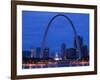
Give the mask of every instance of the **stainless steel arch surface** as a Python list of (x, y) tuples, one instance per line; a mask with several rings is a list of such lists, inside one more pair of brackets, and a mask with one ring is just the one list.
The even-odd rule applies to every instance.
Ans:
[(43, 38), (41, 44), (41, 59), (43, 56), (43, 51), (45, 47), (45, 44), (46, 38), (48, 34), (49, 29), (52, 23), (56, 18), (62, 16), (60, 17), (64, 17), (68, 22), (69, 20), (69, 24), (70, 23), (73, 30), (76, 41), (77, 48), (78, 54), (79, 55), (78, 58), (79, 60), (81, 57), (81, 50), (77, 36), (78, 36), (74, 25), (72, 21), (67, 15), (62, 14), (58, 14), (56, 15), (51, 19), (47, 25), (45, 32), (43, 36)]

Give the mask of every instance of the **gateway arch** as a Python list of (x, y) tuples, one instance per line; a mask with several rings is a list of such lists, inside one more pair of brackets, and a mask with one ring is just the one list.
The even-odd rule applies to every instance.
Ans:
[(43, 38), (41, 44), (41, 58), (43, 58), (43, 51), (45, 48), (45, 44), (48, 33), (50, 27), (53, 21), (57, 19), (58, 17), (62, 17), (66, 19), (70, 24), (72, 29), (73, 30), (76, 41), (77, 49), (78, 55), (78, 59), (82, 58), (81, 57), (81, 49), (79, 44), (78, 37), (75, 27), (71, 19), (67, 16), (63, 14), (58, 14), (56, 15), (51, 19), (47, 25), (46, 29), (44, 33)]

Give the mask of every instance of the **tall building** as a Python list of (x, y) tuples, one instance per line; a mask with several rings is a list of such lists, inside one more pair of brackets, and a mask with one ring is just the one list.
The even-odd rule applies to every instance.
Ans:
[(34, 47), (33, 47), (31, 48), (30, 49), (30, 53), (31, 51), (30, 57), (33, 58), (35, 57), (36, 52)]
[(88, 48), (85, 44), (82, 48), (82, 59), (87, 60), (89, 60), (89, 53)]
[(29, 62), (30, 57), (31, 53), (31, 52), (27, 50), (23, 50), (25, 51), (22, 51), (22, 63), (26, 63)]
[(65, 57), (70, 60), (77, 59), (76, 49), (72, 48), (68, 48), (70, 49), (66, 49), (67, 56)]
[(45, 48), (43, 51), (43, 58), (49, 58), (49, 48)]
[(41, 53), (41, 49), (42, 48), (38, 47), (36, 49), (36, 57), (34, 58), (41, 58), (41, 55), (40, 57)]
[(22, 54), (23, 58), (30, 58), (31, 52), (29, 51), (24, 51), (26, 50), (22, 51)]
[(67, 44), (63, 43), (61, 45), (61, 56), (64, 61), (66, 58), (66, 45)]
[(83, 42), (83, 38), (80, 36), (78, 36), (74, 38), (74, 46), (77, 52), (78, 59), (81, 59), (82, 57), (82, 52)]

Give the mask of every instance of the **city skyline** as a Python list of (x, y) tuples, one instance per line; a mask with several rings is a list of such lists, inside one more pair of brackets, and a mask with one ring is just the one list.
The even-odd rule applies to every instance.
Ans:
[[(65, 43), (62, 43), (60, 46), (60, 52), (58, 52), (50, 51), (50, 48), (49, 47), (45, 47), (43, 51), (43, 56), (41, 57), (41, 49), (43, 48), (39, 47), (33, 47), (29, 49), (31, 50), (25, 51), (24, 52), (23, 50), (24, 59), (25, 57), (28, 58), (26, 57), (30, 58), (45, 58), (43, 59), (48, 58), (52, 58), (53, 59), (57, 56), (62, 59), (64, 60), (69, 59), (77, 59), (78, 58), (78, 54), (77, 49), (76, 41), (74, 38), (74, 45), (73, 43), (74, 47), (75, 48), (67, 48)], [(86, 60), (86, 58), (89, 59), (89, 50), (86, 44), (85, 46), (83, 43), (83, 41), (82, 37), (78, 36), (78, 39), (81, 50), (81, 59), (85, 58)], [(26, 52), (26, 56), (25, 53), (25, 52)]]
[[(50, 12), (41, 12), (27, 11), (23, 11), (22, 15), (23, 23), (22, 21), (23, 26), (22, 37), (22, 46), (23, 50), (29, 50), (32, 46), (35, 47), (40, 47), (43, 35), (46, 27), (51, 18), (55, 15), (59, 13), (57, 12), (58, 13)], [(59, 53), (60, 47), (58, 47), (61, 43), (65, 43), (67, 46), (67, 48), (74, 48), (73, 42), (74, 38), (74, 34), (70, 26), (71, 26), (68, 21), (67, 21), (62, 17), (58, 17), (52, 24), (48, 33), (48, 35), (46, 41), (45, 46), (50, 48), (52, 50), (56, 52), (58, 51)], [(86, 44), (89, 48), (89, 15), (87, 14), (71, 13), (62, 13), (65, 15), (69, 16), (73, 22), (75, 26), (77, 33), (82, 36), (84, 40), (83, 39), (85, 46)], [(82, 19), (82, 22), (79, 20)], [(79, 23), (81, 24), (78, 24)], [(81, 28), (82, 27), (84, 28)], [(86, 33), (83, 33), (84, 32)]]
[[(43, 51), (43, 55), (41, 57), (41, 49), (43, 48), (39, 47), (34, 48), (36, 47), (30, 48), (30, 50), (28, 51), (24, 51), (22, 52), (23, 56), (23, 64), (22, 68), (24, 69), (35, 68), (46, 68), (53, 67), (51, 68), (56, 67), (63, 67), (78, 66), (89, 66), (89, 51), (87, 46), (83, 44), (83, 40), (82, 37), (78, 36), (78, 39), (81, 50), (81, 55), (79, 59), (79, 52), (77, 50), (76, 40), (74, 40), (74, 48), (68, 48), (67, 49), (66, 44), (62, 43), (60, 46), (60, 52), (53, 52), (53, 56), (49, 55), (51, 54), (50, 52), (50, 48), (45, 47)], [(61, 54), (58, 54), (59, 53)]]

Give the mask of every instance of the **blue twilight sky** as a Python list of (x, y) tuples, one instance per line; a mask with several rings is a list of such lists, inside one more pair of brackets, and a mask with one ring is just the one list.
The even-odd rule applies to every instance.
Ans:
[[(75, 13), (68, 13), (52, 12), (44, 12), (28, 11), (22, 11), (22, 49), (24, 50), (28, 50), (32, 47), (40, 47), (40, 45), (42, 41), (45, 30), (49, 22), (55, 15), (59, 14), (63, 14), (67, 16), (71, 19), (74, 24), (78, 35), (82, 36), (83, 37), (84, 45), (90, 46), (89, 45), (89, 14)], [(50, 50), (56, 52), (54, 51), (59, 51), (60, 49), (61, 44), (64, 43), (66, 44), (67, 48), (71, 48), (74, 47), (74, 34), (71, 26), (68, 20), (63, 17), (59, 16), (61, 17), (57, 17), (52, 23), (48, 32), (48, 35), (46, 39), (45, 46), (50, 48)]]

